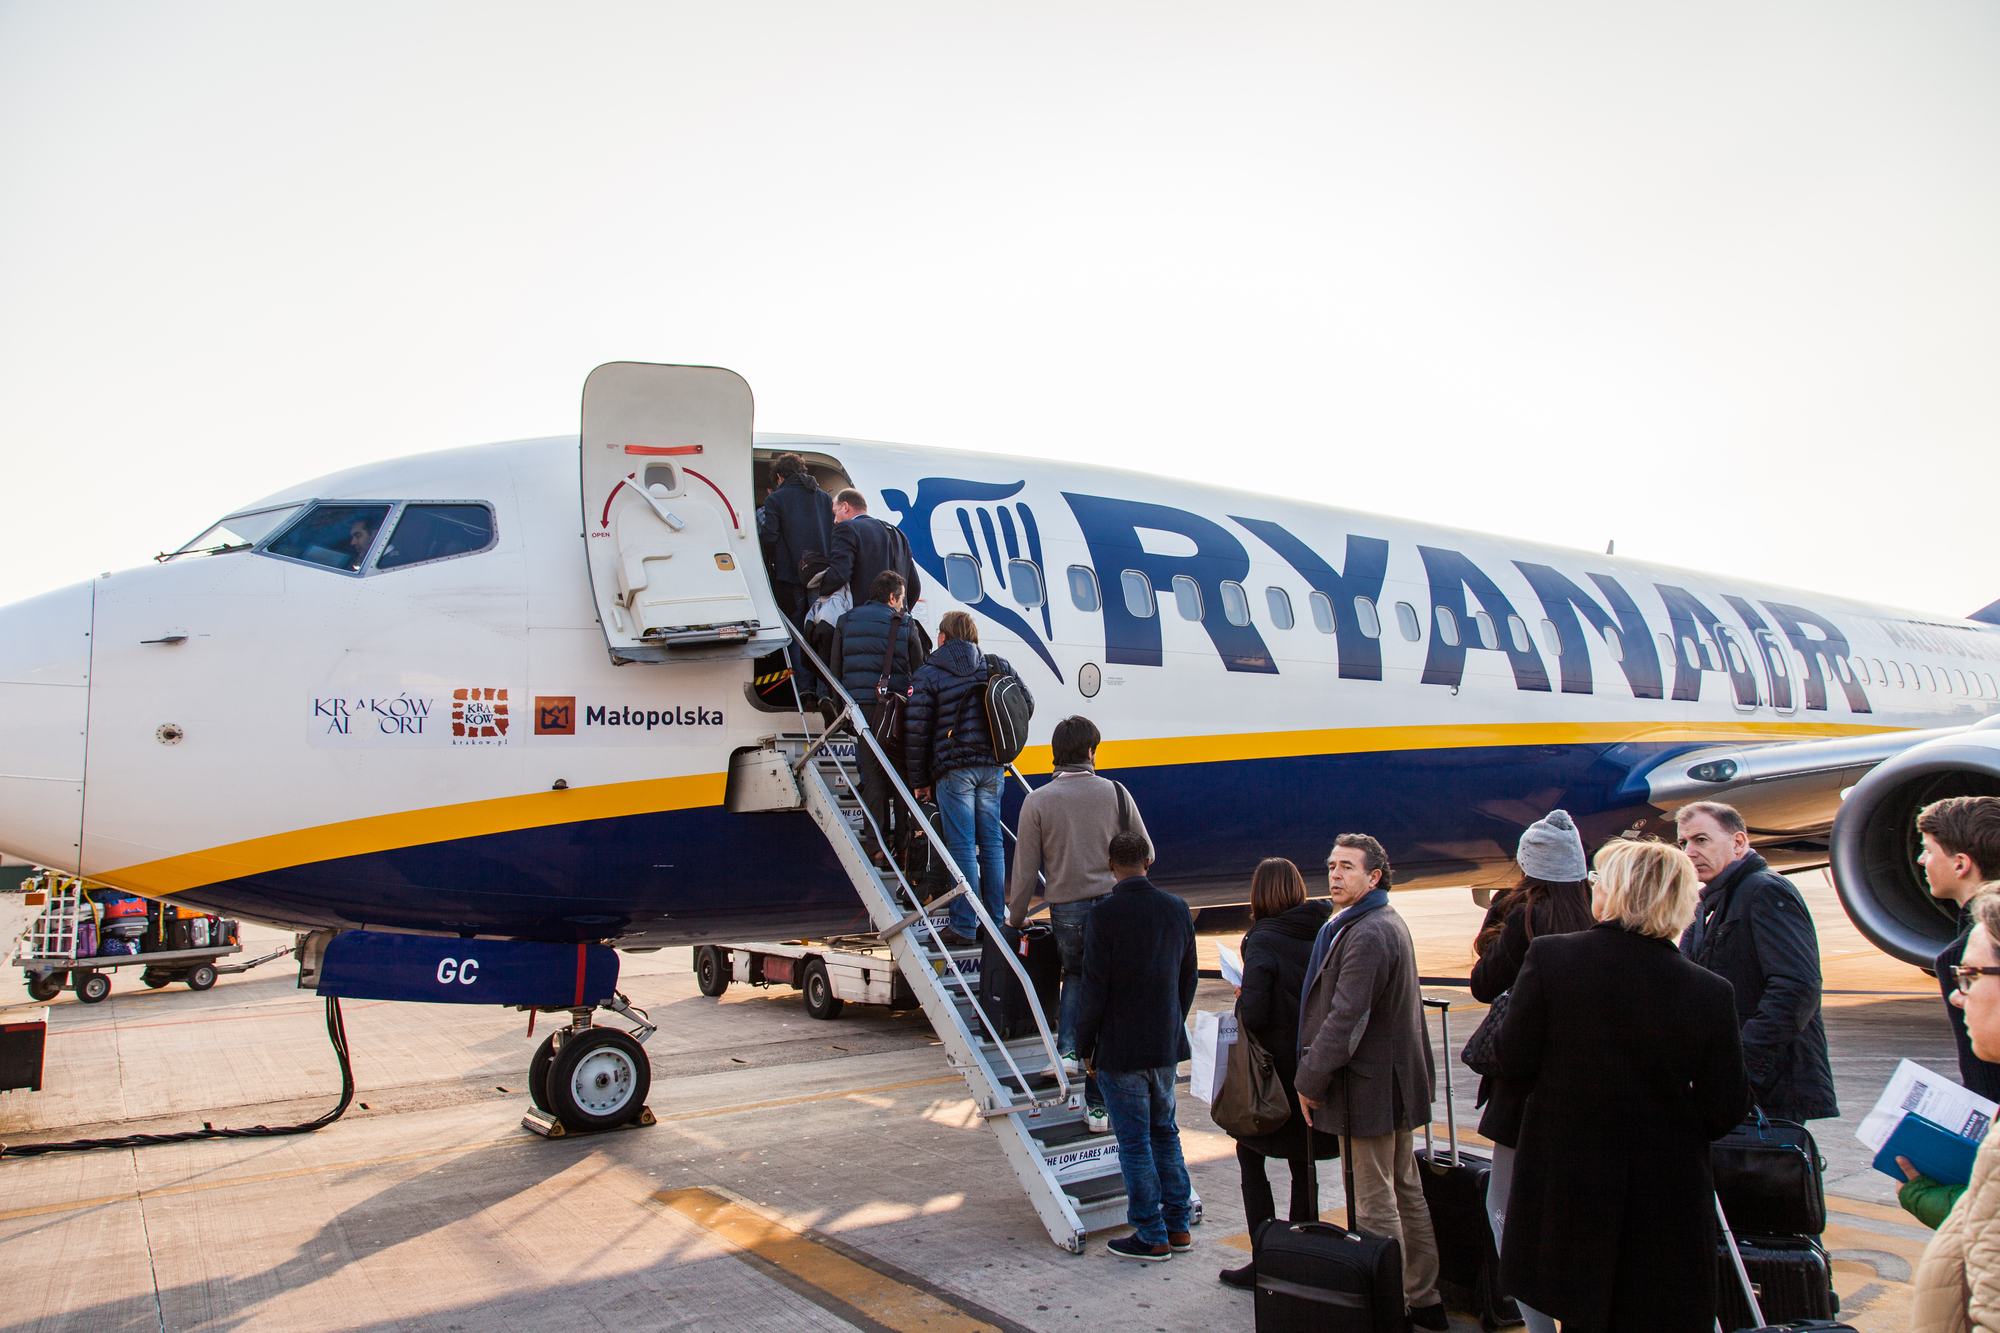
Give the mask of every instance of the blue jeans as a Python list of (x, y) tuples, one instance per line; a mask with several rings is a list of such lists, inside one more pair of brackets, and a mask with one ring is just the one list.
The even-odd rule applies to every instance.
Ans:
[[(1049, 904), (1050, 923), (1060, 956), (1062, 973), (1057, 1048), (1063, 1054), (1074, 1055), (1075, 1035), (1083, 999), (1082, 981), (1085, 929), (1091, 909), (1101, 900), (1093, 898), (1075, 902)], [(1104, 1106), (1103, 1094), (1094, 1076), (1088, 1076), (1085, 1083), (1086, 1103), (1093, 1107)]]
[[(937, 778), (935, 794), (943, 828), (947, 852), (996, 922), (1005, 918), (1006, 870), (1001, 818), (1002, 770), (995, 764), (954, 769)], [(969, 904), (958, 898), (950, 907), (950, 927), (962, 936), (973, 937), (978, 930), (978, 918)]]
[(1097, 1077), (1118, 1145), (1122, 1175), (1128, 1196), (1128, 1220), (1142, 1242), (1155, 1245), (1167, 1244), (1169, 1232), (1187, 1232), (1191, 1213), (1191, 1181), (1184, 1162), (1176, 1119), (1175, 1065), (1156, 1068), (1118, 1071), (1100, 1070)]

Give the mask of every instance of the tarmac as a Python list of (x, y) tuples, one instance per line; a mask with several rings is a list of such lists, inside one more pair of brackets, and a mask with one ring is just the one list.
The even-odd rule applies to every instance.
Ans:
[[(547, 1141), (521, 1128), (527, 1062), (551, 1019), (486, 1008), (355, 1002), (344, 1005), (358, 1092), (347, 1116), (317, 1133), (0, 1160), (0, 1333), (253, 1330), (786, 1330), (1250, 1330), (1252, 1298), (1219, 1285), (1216, 1270), (1244, 1262), (1247, 1246), (1233, 1145), (1183, 1087), (1179, 1115), (1185, 1152), (1206, 1212), (1192, 1252), (1149, 1266), (1107, 1255), (1102, 1232), (1076, 1257), (1050, 1243), (920, 1013), (851, 1006), (833, 1022), (808, 1018), (798, 991), (734, 986), (718, 1000), (699, 995), (686, 948), (622, 956), (621, 988), (661, 1026), (651, 1042), (653, 1126)], [(318, 998), (296, 989), (294, 964), (285, 958), (201, 992), (142, 989), (133, 970), (117, 974), (111, 999), (93, 1007), (66, 992), (53, 1003), (43, 1091), (0, 1093), (0, 1141), (13, 1143), (307, 1121), (333, 1105), (340, 1085)], [(1821, 872), (1796, 876), (1820, 924), (1826, 1015), (1842, 1117), (1812, 1124), (1827, 1164), (1830, 1251), (1844, 1320), (1866, 1333), (1908, 1328), (1909, 1277), (1930, 1233), (1901, 1210), (1852, 1132), (1901, 1057), (1955, 1073), (1951, 1035), (1934, 982), (1871, 948), (1848, 923)], [(1465, 977), (1481, 913), (1463, 889), (1396, 893), (1428, 977)], [(1460, 1142), (1477, 1147), (1474, 1075), (1452, 1061)], [(1428, 988), (1448, 999), (1454, 1049), (1483, 1013), (1463, 989)], [(1344, 1217), (1337, 1163), (1320, 1182), (1325, 1215)], [(1230, 987), (1204, 979), (1196, 1007), (1227, 1009)], [(286, 941), (277, 932), (245, 928), (245, 957)], [(36, 1006), (14, 980), (0, 1023)], [(1214, 967), (1220, 939), (1203, 937), (1204, 966)]]

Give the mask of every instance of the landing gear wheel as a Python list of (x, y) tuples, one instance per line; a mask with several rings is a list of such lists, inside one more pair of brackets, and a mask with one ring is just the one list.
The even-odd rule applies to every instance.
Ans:
[(829, 1020), (837, 1018), (843, 1010), (845, 1002), (834, 995), (823, 959), (814, 958), (809, 960), (803, 973), (802, 986), (807, 1013), (816, 1019)]
[(701, 994), (710, 997), (720, 997), (730, 984), (730, 973), (720, 950), (712, 946), (700, 946), (695, 950), (693, 962)]
[(528, 1076), (528, 1091), (534, 1105), (542, 1111), (554, 1113), (547, 1090), (548, 1077), (555, 1058), (554, 1035), (550, 1034), (537, 1049), (531, 1061)]
[(32, 997), (40, 1002), (54, 1000), (66, 984), (66, 974), (58, 972), (51, 972), (38, 976), (32, 972), (24, 974), (26, 987)]
[(184, 979), (190, 990), (197, 991), (205, 991), (215, 984), (217, 977), (216, 969), (211, 964), (201, 963), (189, 970)]
[(650, 1090), (650, 1065), (642, 1046), (624, 1032), (607, 1028), (595, 1028), (569, 1036), (555, 1056), (547, 1080), (548, 1109), (572, 1132), (612, 1129), (633, 1120)]
[(169, 985), (174, 978), (170, 975), (158, 972), (148, 967), (141, 975), (142, 983), (149, 988), (158, 989)]
[(110, 977), (99, 971), (90, 971), (80, 975), (74, 984), (75, 993), (81, 1002), (93, 1004), (101, 1002), (109, 996), (111, 989)]

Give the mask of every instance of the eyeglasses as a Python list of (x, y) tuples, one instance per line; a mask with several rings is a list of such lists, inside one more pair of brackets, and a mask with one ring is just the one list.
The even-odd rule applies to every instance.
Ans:
[(2000, 977), (2000, 967), (1992, 967), (1961, 965), (1951, 968), (1958, 990), (1967, 990), (1975, 983), (1978, 977), (1991, 975)]

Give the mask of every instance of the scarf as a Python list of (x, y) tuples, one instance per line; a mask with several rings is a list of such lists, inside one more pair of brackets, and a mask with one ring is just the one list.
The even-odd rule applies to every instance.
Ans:
[(1303, 1013), (1305, 998), (1340, 932), (1354, 920), (1387, 904), (1390, 891), (1377, 887), (1363, 895), (1359, 900), (1332, 917), (1320, 929), (1315, 939), (1300, 997), (1301, 1014)]

